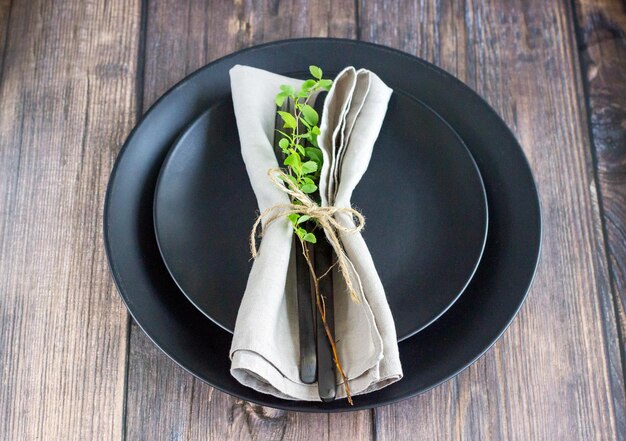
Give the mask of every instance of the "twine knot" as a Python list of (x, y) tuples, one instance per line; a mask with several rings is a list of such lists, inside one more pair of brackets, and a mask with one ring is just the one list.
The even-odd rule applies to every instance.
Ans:
[[(269, 177), (276, 186), (291, 197), (291, 204), (276, 204), (263, 211), (257, 218), (252, 228), (250, 236), (250, 246), (252, 258), (256, 258), (258, 254), (256, 242), (257, 230), (261, 227), (260, 237), (262, 237), (268, 226), (277, 220), (291, 214), (307, 215), (311, 217), (324, 232), (337, 257), (337, 265), (345, 281), (347, 289), (352, 299), (358, 302), (363, 292), (361, 280), (354, 266), (346, 254), (339, 237), (339, 232), (348, 234), (360, 232), (365, 227), (365, 219), (360, 212), (350, 207), (320, 206), (305, 193), (301, 190), (297, 186), (281, 168), (270, 168), (268, 172)], [(354, 227), (347, 227), (340, 223), (334, 216), (339, 213), (348, 214), (354, 222)], [(354, 277), (357, 288), (353, 282)]]

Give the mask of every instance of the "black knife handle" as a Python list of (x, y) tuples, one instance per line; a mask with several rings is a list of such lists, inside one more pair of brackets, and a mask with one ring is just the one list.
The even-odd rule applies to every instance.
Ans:
[[(335, 367), (331, 345), (328, 339), (320, 313), (318, 311), (317, 318), (317, 352), (318, 374), (318, 390), (320, 398), (324, 402), (328, 402), (334, 400), (336, 396), (336, 380)], [(334, 337), (334, 303), (332, 270), (319, 280), (319, 288), (320, 294), (324, 299), (326, 322), (330, 330), (332, 336)], [(320, 233), (315, 248), (315, 272), (319, 277), (326, 273), (333, 263), (333, 252), (332, 248), (322, 233)]]
[[(297, 300), (299, 331), (300, 359), (300, 380), (306, 384), (313, 384), (316, 380), (317, 363), (314, 312), (315, 312), (311, 287), (309, 268), (303, 253), (302, 243), (294, 236), (296, 259), (297, 289)], [(305, 245), (310, 250), (311, 246)]]

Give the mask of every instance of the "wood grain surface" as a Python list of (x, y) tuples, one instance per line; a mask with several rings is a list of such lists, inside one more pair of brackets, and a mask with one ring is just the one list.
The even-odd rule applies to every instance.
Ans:
[[(355, 0), (271, 1), (138, 0), (109, 2), (0, 0), (0, 380), (0, 439), (258, 440), (462, 440), (626, 440), (624, 385), (626, 278), (626, 60), (624, 4), (619, 0), (531, 1)], [(416, 398), (379, 409), (342, 414), (301, 414), (260, 407), (228, 396), (193, 378), (162, 354), (128, 318), (109, 275), (102, 244), (102, 204), (108, 176), (119, 147), (137, 119), (166, 89), (205, 63), (244, 47), (273, 40), (303, 36), (328, 36), (354, 38), (389, 45), (428, 60), (454, 74), (484, 97), (515, 132), (529, 159), (541, 194), (544, 225), (543, 255), (534, 287), (523, 309), (503, 338), (479, 361), (456, 378)]]
[(0, 9), (0, 21), (8, 17), (0, 32), (5, 40), (0, 89), (0, 382), (0, 440), (65, 440), (118, 439), (122, 435), (127, 344), (127, 315), (110, 278), (102, 244), (102, 204), (109, 174), (119, 147), (135, 122), (135, 80), (139, 17), (138, 3), (130, 1), (104, 5), (93, 3), (14, 0), (7, 10), (6, 1)]
[(11, 0), (0, 0), (0, 73), (3, 72), (3, 66), (5, 58), (5, 48), (6, 40), (8, 33), (8, 27), (10, 12)]
[[(606, 242), (612, 286), (613, 301), (607, 308), (613, 307), (617, 318), (617, 331), (619, 338), (608, 343), (617, 347), (620, 358), (614, 357), (613, 364), (615, 372), (614, 394), (624, 394), (624, 378), (626, 354), (626, 4), (611, 0), (578, 0), (576, 4), (578, 40), (584, 80), (587, 92), (590, 126), (595, 165), (599, 201), (602, 213), (603, 227)], [(621, 431), (626, 433), (626, 422), (622, 421)], [(626, 416), (626, 410), (622, 407), (617, 411)]]

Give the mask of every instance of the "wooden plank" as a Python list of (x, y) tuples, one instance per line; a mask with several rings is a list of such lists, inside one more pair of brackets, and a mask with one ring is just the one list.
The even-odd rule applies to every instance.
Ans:
[(146, 44), (145, 87), (145, 110), (171, 86), (188, 74), (215, 59), (242, 48), (275, 40), (311, 36), (352, 37), (356, 36), (354, 3), (348, 0), (286, 1), (275, 0), (266, 5), (258, 5), (238, 0), (234, 4), (211, 0), (188, 0), (181, 2), (162, 0), (149, 2)]
[(372, 437), (371, 413), (367, 411), (344, 414), (308, 414), (289, 412), (254, 405), (232, 397), (214, 389), (193, 377), (175, 364), (156, 348), (142, 333), (140, 329), (133, 327), (131, 343), (128, 389), (126, 440), (169, 440), (173, 439), (196, 440), (309, 440), (344, 440), (347, 433), (351, 440), (366, 440)]
[(64, 440), (117, 439), (122, 433), (127, 329), (127, 315), (110, 279), (102, 242), (102, 207), (108, 176), (120, 144), (134, 123), (136, 111), (134, 98), (139, 16), (138, 1), (96, 2), (59, 2), (13, 0), (6, 35), (6, 46), (0, 86), (0, 312), (0, 439), (10, 440), (60, 439)]
[(618, 338), (611, 343), (617, 346), (616, 352), (621, 354), (621, 358), (616, 357), (610, 361), (615, 372), (613, 394), (621, 397), (616, 402), (616, 414), (622, 417), (619, 421), (621, 433), (626, 433), (626, 410), (624, 406), (624, 367), (622, 363), (626, 358), (626, 12), (623, 2), (616, 0), (577, 0), (575, 4), (580, 55), (583, 68), (583, 76), (587, 91), (592, 140), (595, 155), (598, 190), (609, 257), (610, 271), (613, 288), (613, 302), (606, 308), (614, 308), (618, 321)]
[(614, 315), (604, 307), (610, 292), (598, 207), (594, 194), (593, 168), (586, 125), (586, 116), (569, 2), (554, 2), (511, 0), (505, 2), (493, 0), (465, 2), (425, 1), (374, 2), (360, 1), (360, 23), (362, 39), (394, 46), (432, 61), (458, 76), (488, 100), (516, 133), (532, 165), (541, 195), (544, 223), (544, 239), (541, 263), (533, 289), (521, 313), (504, 337), (486, 356), (456, 379), (422, 396), (375, 411), (376, 440), (424, 439), (472, 439), (567, 440), (614, 439), (624, 434), (617, 421), (611, 378), (613, 371), (607, 360), (614, 360)]
[[(6, 39), (8, 34), (8, 27), (11, 5), (11, 0), (0, 0), (0, 74), (3, 70), (4, 59)], [(0, 80), (1, 82), (1, 75)]]
[[(131, 349), (129, 358), (126, 438), (131, 440), (192, 439), (244, 440), (251, 439), (276, 440), (341, 440), (345, 439), (366, 440), (373, 437), (371, 411), (365, 411), (347, 414), (315, 415), (286, 412), (254, 405), (233, 398), (212, 388), (183, 371), (158, 350), (134, 324), (131, 333)], [(273, 1), (268, 4), (252, 4), (238, 0), (234, 4), (218, 1), (149, 1), (146, 43), (145, 88), (145, 109), (173, 84), (192, 71), (214, 59), (247, 46), (284, 38), (315, 35), (322, 36), (352, 37), (356, 36), (354, 2), (350, 0), (304, 2)]]

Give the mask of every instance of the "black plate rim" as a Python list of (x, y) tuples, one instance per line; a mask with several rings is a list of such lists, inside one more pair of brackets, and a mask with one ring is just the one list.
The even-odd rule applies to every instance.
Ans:
[(274, 45), (278, 46), (291, 43), (325, 41), (345, 44), (362, 45), (407, 58), (444, 77), (453, 84), (464, 89), (490, 113), (515, 143), (520, 153), (521, 162), (529, 176), (533, 197), (537, 210), (537, 242), (533, 266), (519, 303), (501, 329), (484, 349), (468, 362), (440, 380), (427, 387), (413, 391), (400, 397), (383, 400), (373, 404), (332, 409), (332, 412), (347, 412), (374, 408), (399, 402), (414, 397), (430, 390), (446, 382), (466, 369), (488, 352), (507, 330), (520, 311), (526, 300), (537, 273), (543, 244), (543, 212), (536, 182), (529, 162), (514, 134), (489, 103), (470, 87), (446, 71), (418, 57), (394, 48), (374, 43), (356, 40), (337, 38), (313, 37), (278, 40), (248, 47), (216, 59), (191, 73), (183, 78), (158, 98), (138, 120), (119, 151), (109, 176), (103, 210), (103, 237), (107, 262), (116, 288), (129, 313), (135, 322), (151, 341), (169, 358), (179, 366), (196, 378), (229, 395), (258, 404), (284, 410), (317, 413), (328, 413), (329, 409), (318, 407), (308, 407), (298, 402), (282, 401), (268, 402), (262, 394), (252, 399), (214, 384), (194, 373), (168, 351), (166, 345), (158, 343), (146, 330), (143, 324), (139, 321), (128, 300), (126, 290), (119, 279), (119, 273), (112, 259), (112, 251), (108, 226), (112, 193), (111, 183), (117, 175), (119, 166), (126, 151), (132, 143), (140, 126), (150, 118), (156, 107), (178, 88), (211, 66), (240, 54)]
[[(446, 306), (427, 322), (421, 326), (404, 335), (397, 337), (399, 343), (415, 335), (430, 326), (455, 304), (468, 287), (477, 271), (486, 247), (489, 230), (489, 209), (483, 177), (473, 155), (463, 140), (453, 127), (431, 107), (412, 94), (402, 90), (394, 90), (394, 93), (406, 96), (428, 110), (451, 132), (461, 145), (464, 152), (467, 156), (478, 180), (481, 191), (483, 206), (481, 210), (484, 224), (480, 249), (472, 268), (461, 288)], [(160, 255), (170, 276), (178, 288), (191, 303), (205, 316), (222, 329), (232, 335), (233, 331), (212, 316), (194, 300), (194, 296), (188, 293), (179, 282), (163, 250), (159, 233), (157, 209), (159, 189), (162, 184), (162, 179), (168, 164), (180, 143), (207, 114), (221, 103), (214, 103), (200, 114), (181, 131), (172, 144), (161, 165), (155, 186), (152, 211), (155, 236)], [(287, 77), (292, 74), (286, 73)]]

